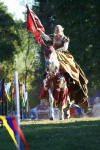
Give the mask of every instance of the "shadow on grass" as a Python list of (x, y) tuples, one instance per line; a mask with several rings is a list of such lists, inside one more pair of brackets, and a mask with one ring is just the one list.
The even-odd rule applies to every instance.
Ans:
[[(36, 124), (21, 126), (21, 127), (28, 142), (30, 146), (30, 150), (99, 150), (100, 148), (100, 121), (98, 120), (94, 121), (83, 121), (71, 123), (65, 122), (67, 123), (51, 124)], [(1, 150), (7, 150), (9, 144), (10, 147), (10, 150), (16, 150), (16, 149), (7, 133), (5, 133), (4, 128), (2, 129), (0, 129), (0, 142)]]

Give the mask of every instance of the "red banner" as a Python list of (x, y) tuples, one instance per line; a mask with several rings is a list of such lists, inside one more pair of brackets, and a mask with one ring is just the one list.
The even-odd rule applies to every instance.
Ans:
[(45, 30), (39, 19), (35, 13), (26, 5), (27, 7), (27, 21), (26, 22), (27, 30), (31, 31), (34, 35), (36, 42), (37, 42), (42, 45), (44, 45), (44, 42), (38, 30), (38, 29), (44, 32), (45, 32)]

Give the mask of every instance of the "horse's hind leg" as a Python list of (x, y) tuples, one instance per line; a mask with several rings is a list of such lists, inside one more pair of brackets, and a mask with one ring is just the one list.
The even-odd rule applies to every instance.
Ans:
[(54, 120), (54, 109), (53, 107), (54, 99), (50, 88), (49, 90), (49, 96), (50, 108), (50, 120)]

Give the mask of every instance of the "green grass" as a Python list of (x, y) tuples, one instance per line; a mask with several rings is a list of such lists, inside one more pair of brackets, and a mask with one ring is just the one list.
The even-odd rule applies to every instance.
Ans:
[[(66, 121), (68, 120), (62, 121), (64, 122), (58, 121), (60, 122), (42, 121), (30, 122), (22, 123), (21, 127), (26, 138), (29, 144), (30, 148), (30, 150), (100, 150), (100, 120), (95, 120), (75, 119), (74, 121), (72, 120)], [(4, 127), (2, 128), (0, 128), (0, 150), (16, 150), (16, 148), (8, 133), (7, 132)]]

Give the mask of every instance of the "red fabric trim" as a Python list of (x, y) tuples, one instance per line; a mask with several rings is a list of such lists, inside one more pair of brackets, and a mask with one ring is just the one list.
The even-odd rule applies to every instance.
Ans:
[(25, 145), (25, 150), (29, 150), (29, 146), (26, 140), (22, 131), (20, 127), (18, 127), (16, 120), (17, 119), (13, 116), (11, 116), (12, 121), (14, 128), (18, 133), (21, 139)]

